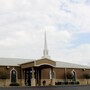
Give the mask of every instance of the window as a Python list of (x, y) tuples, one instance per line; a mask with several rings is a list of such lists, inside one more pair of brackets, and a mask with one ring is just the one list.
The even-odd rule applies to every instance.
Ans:
[(17, 81), (17, 71), (13, 68), (10, 72), (10, 78), (12, 83), (16, 83)]

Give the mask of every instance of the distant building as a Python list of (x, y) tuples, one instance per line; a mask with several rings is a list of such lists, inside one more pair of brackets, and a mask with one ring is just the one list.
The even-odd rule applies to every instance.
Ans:
[[(45, 35), (45, 43), (44, 48), (43, 55), (41, 59), (34, 60), (24, 59), (7, 58), (0, 58), (0, 86), (5, 86), (14, 85), (18, 83), (21, 86), (39, 86), (48, 85), (46, 86), (53, 85), (57, 85), (78, 84), (84, 85), (87, 84), (87, 80), (84, 78), (87, 78), (88, 79), (90, 74), (90, 67), (88, 66), (81, 65), (69, 63), (56, 61), (52, 60), (48, 54), (47, 43), (46, 36), (46, 32)], [(19, 66), (17, 62), (17, 61), (20, 61)], [(90, 81), (88, 80), (88, 84), (90, 84)], [(24, 62), (27, 61), (29, 62)], [(86, 77), (84, 76), (87, 75)], [(9, 63), (10, 61), (10, 65)]]

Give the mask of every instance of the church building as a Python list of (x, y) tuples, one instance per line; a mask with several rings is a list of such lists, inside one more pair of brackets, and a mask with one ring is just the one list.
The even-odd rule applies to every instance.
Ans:
[[(3, 86), (19, 86), (17, 85), (22, 86), (48, 86), (53, 85), (51, 86), (58, 85), (78, 85), (76, 84), (83, 85), (90, 84), (90, 79), (89, 81), (90, 75), (90, 67), (88, 66), (81, 65), (75, 64), (64, 62), (54, 60), (53, 61), (50, 57), (48, 53), (47, 43), (46, 36), (46, 32), (45, 35), (45, 41), (44, 45), (43, 56), (39, 59), (35, 60), (23, 59), (7, 58), (0, 58), (0, 61), (4, 61), (5, 63), (0, 62), (0, 84), (1, 88)], [(11, 65), (7, 64), (8, 60), (9, 61), (13, 62), (13, 64)], [(21, 64), (19, 62), (19, 66), (17, 62), (17, 61), (21, 61)], [(27, 62), (22, 62), (23, 61), (29, 61)]]

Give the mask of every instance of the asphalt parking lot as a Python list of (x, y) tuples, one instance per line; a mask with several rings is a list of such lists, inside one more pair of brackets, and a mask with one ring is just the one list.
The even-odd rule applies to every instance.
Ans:
[(90, 90), (90, 85), (86, 85), (84, 86), (80, 85), (78, 86), (45, 86), (31, 87), (0, 87), (0, 90)]

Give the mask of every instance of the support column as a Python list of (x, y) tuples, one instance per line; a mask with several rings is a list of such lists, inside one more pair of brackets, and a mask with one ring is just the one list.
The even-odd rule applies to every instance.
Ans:
[(55, 83), (54, 72), (53, 68), (51, 68), (51, 72), (52, 76), (51, 84), (52, 86), (56, 84)]
[(32, 66), (32, 77), (31, 82), (31, 86), (35, 86), (35, 79), (34, 72), (34, 68)]
[(39, 70), (37, 70), (37, 85), (40, 86), (40, 81), (39, 74)]
[(66, 70), (66, 68), (64, 68), (64, 77), (65, 81), (67, 81)]
[(22, 71), (21, 69), (21, 86), (25, 86), (24, 75), (25, 74), (23, 69)]
[(38, 71), (38, 75), (39, 87), (41, 84), (41, 69), (39, 69)]

